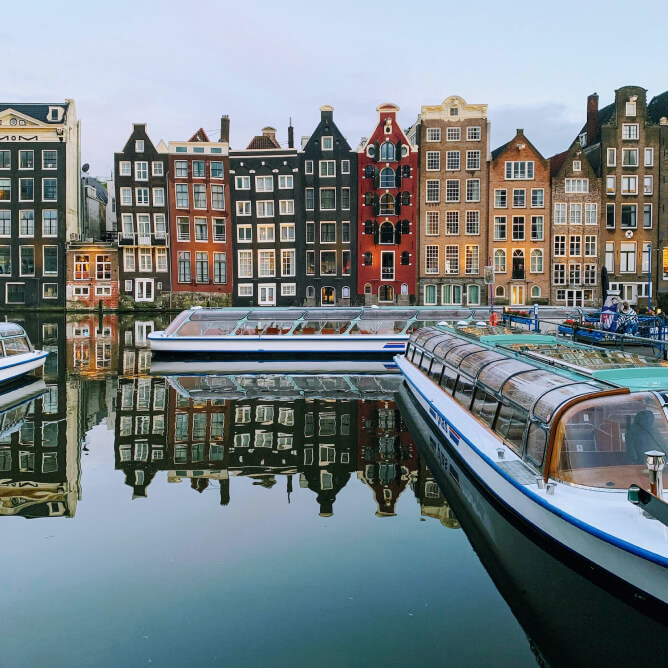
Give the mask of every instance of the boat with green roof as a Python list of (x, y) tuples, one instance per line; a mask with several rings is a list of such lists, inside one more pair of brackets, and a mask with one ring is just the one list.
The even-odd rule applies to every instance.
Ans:
[(465, 471), (483, 494), (517, 517), (526, 529), (568, 551), (593, 573), (646, 612), (668, 619), (668, 515), (662, 471), (668, 454), (668, 362), (628, 352), (598, 348), (543, 334), (518, 334), (504, 328), (470, 325), (459, 326), (435, 325), (412, 333), (405, 355), (395, 357), (414, 404), (441, 434), (439, 459), (446, 469)]

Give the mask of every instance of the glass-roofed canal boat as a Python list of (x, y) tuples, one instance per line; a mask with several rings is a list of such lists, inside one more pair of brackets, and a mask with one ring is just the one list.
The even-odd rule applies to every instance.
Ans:
[(566, 553), (595, 578), (649, 614), (668, 620), (668, 515), (662, 471), (668, 452), (668, 363), (634, 354), (574, 344), (543, 334), (514, 334), (502, 328), (472, 326), (452, 327), (440, 325), (413, 332), (405, 354), (396, 358), (413, 403), (440, 433), (438, 459), (454, 478), (457, 470), (464, 471), (484, 497), (515, 517), (526, 532)]
[(208, 308), (194, 307), (179, 314), (165, 330), (151, 333), (148, 337), (152, 352), (179, 355), (207, 354), (275, 356), (364, 355), (378, 355), (391, 356), (404, 351), (411, 332), (427, 325), (454, 318), (454, 310), (414, 307), (288, 308), (262, 308), (258, 309)]
[(3, 322), (0, 325), (0, 384), (7, 384), (44, 365), (48, 352), (34, 349), (25, 330), (15, 323)]

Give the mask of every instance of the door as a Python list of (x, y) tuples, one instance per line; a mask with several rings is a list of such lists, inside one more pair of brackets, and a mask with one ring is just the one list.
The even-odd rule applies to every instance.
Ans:
[(138, 245), (151, 246), (151, 239), (150, 216), (148, 215), (140, 214), (137, 216), (138, 222)]
[(567, 306), (572, 307), (583, 307), (583, 290), (567, 290), (566, 294), (566, 298)]
[(259, 288), (258, 293), (259, 296), (258, 303), (261, 306), (276, 306), (276, 288), (275, 284), (261, 284), (257, 287)]
[(327, 286), (322, 288), (321, 293), (321, 305), (324, 306), (331, 305), (331, 306), (335, 305), (335, 288)]
[(511, 285), (511, 305), (524, 305), (525, 301), (525, 286), (521, 285)]
[(135, 300), (143, 302), (154, 302), (154, 279), (135, 279)]

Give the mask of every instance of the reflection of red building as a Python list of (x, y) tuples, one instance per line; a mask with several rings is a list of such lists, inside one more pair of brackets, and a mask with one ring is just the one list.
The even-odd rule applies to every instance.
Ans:
[(396, 514), (396, 501), (412, 479), (416, 478), (419, 459), (417, 449), (403, 423), (397, 405), (389, 401), (361, 401), (358, 408), (358, 477), (372, 488), (376, 499), (378, 516), (391, 516)]
[(68, 317), (66, 327), (67, 372), (89, 377), (105, 376), (115, 373), (118, 365), (119, 334), (118, 315), (105, 315), (101, 318), (97, 315), (88, 315), (82, 314), (78, 317)]
[(199, 301), (221, 306), (230, 305), (230, 294), (232, 290), (232, 245), (229, 209), (230, 202), (228, 142), (229, 118), (221, 119), (221, 142), (211, 142), (202, 128), (188, 142), (169, 142), (169, 195), (172, 280), (172, 305), (181, 306), (178, 302), (180, 296), (188, 306)]
[(411, 145), (397, 121), (398, 105), (382, 104), (377, 109), (379, 116), (378, 123), (369, 139), (363, 142), (358, 149), (358, 221), (358, 295), (363, 296), (364, 304), (407, 304), (415, 301), (417, 262), (416, 258), (418, 165), (417, 148)]

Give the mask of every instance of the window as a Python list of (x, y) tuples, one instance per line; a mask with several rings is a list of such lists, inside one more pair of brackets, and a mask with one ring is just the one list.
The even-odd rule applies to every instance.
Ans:
[(495, 205), (494, 203), (495, 208), (507, 208), (507, 189), (498, 189), (494, 191), (495, 195)]
[(513, 189), (513, 208), (525, 208), (526, 204), (526, 189)]
[(207, 252), (196, 252), (196, 283), (209, 283), (209, 257)]
[(182, 178), (187, 178), (188, 174), (188, 162), (186, 161), (177, 160), (174, 164), (175, 166), (175, 177)]
[(257, 230), (257, 238), (258, 242), (275, 242), (275, 227), (272, 223), (272, 225), (258, 225)]
[(274, 202), (270, 200), (260, 201), (256, 202), (256, 212), (258, 218), (265, 218), (274, 216)]
[(512, 223), (512, 240), (525, 240), (525, 220), (524, 216), (513, 216)]
[(459, 235), (459, 211), (447, 211), (446, 214), (446, 235)]
[(311, 250), (306, 252), (306, 275), (315, 275), (315, 252)]
[(459, 189), (460, 191), (460, 184), (459, 180), (446, 180), (446, 202), (458, 202), (460, 198)]
[(636, 242), (621, 242), (620, 247), (620, 273), (635, 273), (636, 269)]
[(574, 160), (572, 164), (572, 168), (574, 172), (580, 172), (582, 169), (580, 160)]
[[(350, 275), (351, 263), (351, 251), (342, 251), (342, 275)], [(344, 286), (343, 290), (342, 297), (347, 297), (350, 295), (346, 295), (346, 290)]]
[(344, 210), (350, 210), (350, 188), (345, 187), (341, 189), (341, 208)]
[(144, 150), (144, 140), (136, 140), (135, 143), (135, 151), (138, 152), (143, 152)]
[[(42, 295), (44, 299), (57, 299), (58, 295), (58, 285), (53, 283), (44, 283), (43, 286)], [(110, 286), (108, 290), (111, 290)]]
[(394, 197), (390, 194), (387, 193), (381, 196), (380, 201), (379, 213), (382, 215), (395, 215), (395, 202)]
[(336, 205), (336, 188), (320, 188), (320, 210), (331, 210), (335, 209)]
[(480, 305), (480, 286), (474, 284), (470, 284), (467, 288), (467, 303), (470, 305)]
[(597, 204), (593, 203), (586, 203), (585, 206), (585, 225), (595, 225), (598, 223), (597, 212)]
[(446, 151), (446, 170), (460, 170), (460, 151)]
[(19, 201), (34, 201), (34, 179), (30, 178), (19, 179)]
[[(11, 212), (7, 210), (0, 210), (0, 237), (7, 237), (11, 236)], [(44, 231), (43, 234), (44, 237)]]
[(152, 163), (152, 175), (155, 176), (163, 176), (164, 174), (164, 166), (163, 162), (159, 161), (155, 161), (153, 162)]
[(273, 192), (273, 176), (255, 176), (255, 187), (257, 192)]
[(149, 206), (149, 188), (136, 188), (136, 205)]
[(459, 246), (455, 245), (449, 245), (445, 247), (445, 274), (457, 274), (459, 271)]
[(134, 163), (135, 171), (135, 179), (139, 181), (144, 181), (148, 180), (148, 162), (144, 161), (137, 161)]
[(19, 248), (20, 274), (22, 276), (31, 276), (35, 274), (35, 249), (31, 246), (22, 246)]
[(531, 208), (544, 208), (544, 189), (531, 189)]
[(305, 188), (305, 206), (306, 210), (314, 210), (314, 188)]
[(305, 163), (305, 174), (309, 175), (313, 174), (313, 160), (306, 160)]
[(320, 225), (320, 239), (321, 243), (336, 243), (336, 222), (322, 222)]
[(585, 178), (566, 178), (565, 181), (565, 193), (589, 193), (589, 180)]
[(543, 251), (539, 249), (532, 249), (530, 256), (530, 273), (543, 273)]
[(19, 236), (27, 236), (34, 237), (34, 211), (30, 210), (24, 210), (20, 212), (20, 219)]
[(177, 217), (177, 241), (190, 241), (190, 223), (189, 218), (185, 217)]
[(20, 150), (19, 153), (19, 169), (34, 169), (34, 151), (30, 150)]
[(637, 216), (636, 218), (637, 205), (633, 204), (621, 204), (621, 229), (637, 229)]
[(168, 254), (166, 248), (155, 248), (156, 258), (156, 271), (161, 272), (165, 272), (169, 270), (168, 263)]
[[(207, 209), (207, 200), (206, 185), (202, 184), (194, 184), (193, 187), (193, 204), (194, 208), (199, 209)], [(221, 186), (212, 186), (212, 190), (215, 187), (222, 188)]]
[(332, 160), (320, 160), (319, 163), (319, 173), (321, 177), (332, 177), (336, 175), (336, 161)]
[(440, 231), (440, 213), (437, 211), (426, 211), (426, 225), (425, 234), (428, 236), (434, 236), (439, 235)]
[(585, 256), (592, 257), (597, 257), (597, 237), (594, 235), (586, 235), (584, 239), (585, 249)]
[(531, 241), (542, 241), (544, 238), (544, 216), (531, 216)]
[(436, 203), (440, 201), (440, 181), (436, 180), (426, 180), (426, 203)]
[(499, 249), (494, 252), (494, 264), (495, 272), (502, 273), (506, 273), (506, 251), (502, 249)]
[(249, 225), (238, 225), (237, 228), (237, 242), (252, 242), (252, 227)]
[(189, 251), (180, 251), (177, 256), (178, 276), (178, 283), (190, 283), (191, 279), (191, 257)]
[(350, 172), (350, 160), (342, 160), (341, 163), (341, 173), (344, 174), (349, 174)]
[(638, 167), (638, 148), (633, 149), (622, 149), (622, 166), (629, 167)]
[(394, 252), (384, 251), (381, 254), (381, 280), (394, 280)]
[(644, 165), (647, 166), (653, 166), (654, 150), (653, 148), (645, 148), (644, 151)]
[[(123, 250), (124, 270), (127, 272), (135, 272), (135, 254), (134, 249), (130, 248), (124, 248)], [(75, 277), (76, 280), (76, 274)]]
[[(96, 280), (111, 280), (111, 257), (108, 253), (103, 255), (96, 255)], [(46, 259), (46, 253), (45, 256)]]
[(652, 204), (643, 204), (643, 228), (648, 229), (652, 227)]
[(467, 141), (481, 141), (481, 127), (477, 126), (472, 126), (467, 128)]
[(224, 172), (223, 163), (219, 161), (212, 161), (210, 164), (210, 174), (211, 178), (224, 178)]
[(0, 169), (11, 169), (11, 154), (9, 150), (0, 150)]
[(435, 245), (427, 245), (425, 248), (425, 273), (430, 274), (437, 274), (439, 269), (439, 247)]
[(242, 201), (236, 201), (236, 210), (237, 216), (251, 216), (251, 202), (246, 200)]
[(235, 188), (238, 190), (250, 190), (250, 176), (235, 176)]
[(534, 178), (534, 161), (505, 161), (505, 180), (530, 180)]
[(462, 302), (462, 289), (461, 285), (442, 285), (442, 303), (445, 305), (460, 305)]
[(554, 205), (554, 224), (566, 224), (567, 220), (566, 218), (567, 214), (567, 205), (559, 203)]
[(383, 168), (380, 173), (380, 188), (395, 188), (395, 171), (391, 168)]
[(120, 189), (121, 205), (126, 206), (130, 206), (133, 204), (132, 195), (132, 189), (128, 187), (122, 187)]
[(625, 106), (625, 110), (627, 118), (628, 117), (635, 117), (636, 115), (636, 101), (634, 100), (630, 100), (632, 101), (627, 102)]
[(427, 171), (436, 171), (440, 170), (440, 151), (427, 151), (426, 156)]
[(478, 150), (471, 151), (466, 151), (466, 170), (479, 170), (480, 168), (481, 152)]
[(296, 296), (296, 283), (281, 283), (281, 296)]
[(279, 215), (294, 215), (294, 200), (279, 200)]
[(238, 274), (240, 278), (253, 278), (253, 268), (252, 251), (240, 250), (238, 252)]
[(614, 274), (615, 270), (615, 259), (614, 242), (606, 242), (605, 259), (605, 265), (609, 273)]
[(281, 276), (295, 276), (296, 267), (295, 260), (295, 249), (291, 249), (287, 250), (281, 250)]
[(606, 204), (606, 228), (611, 229), (615, 228), (615, 204)]
[(506, 216), (494, 216), (494, 240), (507, 240), (507, 227)]
[(596, 264), (584, 264), (584, 285), (596, 285), (596, 281), (597, 269)]
[(621, 194), (632, 194), (634, 195), (638, 193), (638, 176), (627, 176), (623, 175), (621, 178)]
[(566, 265), (562, 263), (557, 263), (553, 265), (553, 285), (566, 285)]
[[(221, 210), (225, 208), (224, 187), (221, 185), (210, 185), (211, 193), (211, 208), (217, 210)], [(206, 186), (200, 186), (203, 190), (205, 198), (206, 196)], [(198, 186), (194, 186), (194, 188), (198, 188)]]
[(446, 131), (446, 141), (461, 141), (461, 128), (457, 127), (449, 127)]
[(226, 222), (224, 218), (213, 218), (212, 224), (213, 230), (213, 240), (216, 242), (222, 242), (226, 241)]
[(569, 242), (569, 255), (572, 257), (577, 257), (581, 256), (581, 237), (578, 235), (571, 235)]
[(466, 226), (465, 233), (468, 235), (480, 235), (480, 211), (466, 211)]
[(606, 179), (606, 191), (608, 195), (612, 195), (615, 194), (616, 190), (616, 181), (615, 176), (607, 176)]
[(427, 142), (441, 142), (441, 128), (427, 128)]
[(465, 274), (479, 274), (479, 246), (475, 245), (467, 245), (465, 248)]
[(11, 251), (9, 246), (0, 246), (0, 275), (5, 276), (11, 276), (12, 271), (11, 260)]
[(188, 184), (175, 184), (176, 200), (176, 208), (189, 208), (189, 201)]
[(424, 305), (437, 305), (437, 297), (436, 286), (432, 284), (424, 285)]
[(279, 189), (293, 189), (293, 175), (281, 175), (278, 177)]
[(572, 285), (581, 285), (581, 265), (572, 263), (569, 266), (569, 283)]
[(554, 240), (554, 256), (566, 256), (566, 235), (555, 235)]
[(341, 241), (344, 243), (350, 243), (350, 222), (346, 221), (342, 222), (342, 235)]
[(653, 195), (653, 176), (649, 175), (643, 176), (643, 195)]
[(332, 150), (333, 148), (333, 137), (331, 136), (323, 136), (321, 146), (322, 146), (322, 150)]
[(608, 148), (606, 153), (607, 157), (607, 166), (616, 166), (616, 148)]
[(395, 161), (395, 146), (392, 142), (387, 141), (381, 144), (380, 151), (380, 160), (384, 162)]
[(275, 250), (260, 250), (258, 253), (258, 275), (261, 277), (272, 277), (276, 275), (275, 264)]
[(336, 260), (336, 251), (322, 251), (320, 255), (321, 255), (321, 260), (320, 275), (336, 275), (337, 271)]
[(11, 201), (11, 180), (7, 178), (0, 178), (0, 201)]
[(7, 283), (6, 286), (6, 304), (25, 304), (25, 283)]
[(206, 218), (195, 217), (194, 220), (195, 237), (195, 241), (208, 241), (208, 222)]
[(466, 184), (466, 202), (480, 202), (480, 179), (467, 179)]
[(582, 224), (582, 204), (570, 204), (570, 223), (580, 225)]
[(622, 124), (622, 140), (637, 140), (639, 137), (639, 128), (638, 124)]

